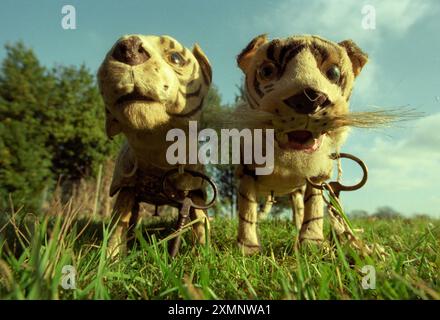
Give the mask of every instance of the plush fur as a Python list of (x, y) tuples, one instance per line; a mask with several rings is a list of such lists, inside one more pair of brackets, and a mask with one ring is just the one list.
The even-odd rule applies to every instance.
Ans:
[[(165, 204), (155, 194), (160, 192), (159, 181), (163, 173), (171, 168), (165, 157), (167, 148), (172, 143), (165, 140), (167, 131), (173, 128), (180, 128), (187, 132), (189, 120), (198, 120), (201, 114), (204, 98), (208, 91), (212, 78), (211, 68), (207, 58), (196, 43), (191, 51), (169, 36), (126, 35), (119, 39), (107, 54), (98, 72), (99, 85), (106, 109), (106, 133), (111, 138), (121, 132), (127, 139), (119, 155), (115, 168), (110, 192), (111, 196), (118, 194), (114, 211), (115, 218), (118, 222), (109, 244), (108, 254), (113, 256), (125, 250), (126, 234), (130, 226), (136, 224), (138, 212), (138, 202), (143, 201), (158, 205)], [(174, 187), (179, 190), (201, 190), (201, 180), (183, 174), (173, 181)], [(200, 242), (204, 242), (204, 221), (194, 224), (195, 235)], [(196, 209), (191, 218), (205, 218), (204, 212)], [(202, 170), (200, 166), (188, 164), (187, 169)], [(194, 201), (201, 201), (200, 193), (194, 196)]]
[(269, 41), (264, 34), (252, 40), (249, 44), (237, 57), (237, 61), (245, 76), (245, 93), (247, 102), (237, 110), (237, 119), (246, 114), (247, 119), (242, 122), (252, 123), (254, 127), (275, 129), (275, 167), (272, 174), (265, 176), (256, 176), (254, 172), (255, 166), (249, 165), (242, 166), (237, 173), (240, 179), (239, 192), (239, 217), (238, 244), (246, 254), (260, 251), (260, 246), (257, 234), (257, 213), (259, 196), (279, 196), (288, 195), (291, 199), (297, 226), (300, 230), (299, 238), (300, 242), (323, 242), (323, 202), (320, 191), (308, 185), (306, 179), (310, 178), (315, 182), (321, 182), (330, 178), (333, 166), (330, 154), (339, 150), (346, 138), (349, 125), (356, 125), (349, 113), (349, 100), (355, 79), (367, 61), (367, 55), (351, 40), (335, 43), (316, 36), (297, 36)]

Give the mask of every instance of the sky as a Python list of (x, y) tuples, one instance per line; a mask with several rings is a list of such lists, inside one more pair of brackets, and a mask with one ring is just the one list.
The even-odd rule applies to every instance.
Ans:
[[(5, 56), (4, 44), (20, 40), (33, 49), (42, 63), (48, 66), (85, 64), (94, 74), (111, 45), (122, 35), (132, 33), (170, 35), (188, 47), (197, 42), (208, 56), (213, 68), (213, 80), (220, 92), (224, 103), (232, 103), (243, 77), (236, 65), (235, 57), (253, 37), (266, 32), (270, 38), (284, 37), (297, 34), (316, 34), (336, 42), (352, 38), (369, 56), (369, 61), (356, 81), (350, 107), (355, 111), (383, 108), (409, 107), (424, 113), (422, 118), (378, 130), (354, 129), (342, 151), (353, 154), (364, 160), (369, 168), (369, 179), (365, 187), (357, 191), (344, 194), (342, 197), (346, 211), (361, 209), (371, 212), (382, 206), (389, 206), (404, 214), (426, 213), (440, 218), (440, 39), (438, 35), (440, 30), (440, 0), (405, 0), (357, 1), (353, 0), (301, 1), (290, 0), (268, 1), (259, 0), (219, 1), (188, 0), (148, 1), (132, 0), (114, 1), (0, 0), (0, 60)], [(64, 30), (61, 25), (63, 15), (61, 11), (64, 5), (73, 5), (76, 10), (76, 30)], [(360, 170), (343, 160), (343, 180), (348, 184), (360, 179)], [(363, 29), (367, 13), (373, 7), (375, 15), (375, 28)]]

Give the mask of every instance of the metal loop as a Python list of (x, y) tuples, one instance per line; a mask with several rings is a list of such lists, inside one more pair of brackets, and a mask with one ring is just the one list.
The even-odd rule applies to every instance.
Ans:
[[(354, 191), (359, 189), (363, 187), (367, 181), (368, 177), (368, 171), (367, 167), (364, 162), (357, 157), (353, 155), (346, 153), (341, 153), (337, 154), (333, 153), (330, 157), (334, 160), (342, 158), (346, 158), (352, 160), (358, 164), (361, 168), (363, 172), (363, 176), (360, 182), (352, 186), (346, 186), (336, 181), (330, 182), (329, 184), (334, 191), (335, 194), (338, 195), (340, 191)], [(308, 183), (313, 187), (320, 190), (324, 190), (324, 183), (318, 184), (314, 183), (310, 178), (307, 178)]]
[[(198, 209), (207, 209), (213, 206), (216, 200), (218, 192), (216, 184), (207, 176), (203, 173), (187, 169), (183, 169), (184, 173), (188, 173), (194, 177), (200, 178), (204, 181), (207, 181), (212, 188), (213, 192), (213, 196), (211, 201), (204, 205), (200, 205), (196, 204), (191, 200), (191, 207)], [(179, 199), (172, 195), (166, 192), (166, 180), (170, 177), (175, 174), (180, 174), (179, 168), (175, 168), (168, 171), (162, 176), (161, 183), (162, 191), (166, 198), (172, 202), (180, 204), (183, 204), (185, 198)]]

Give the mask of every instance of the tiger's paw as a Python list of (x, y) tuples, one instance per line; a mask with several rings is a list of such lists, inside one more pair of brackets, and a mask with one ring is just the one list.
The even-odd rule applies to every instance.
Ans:
[(327, 240), (316, 238), (301, 238), (299, 241), (301, 251), (302, 250), (320, 251), (325, 253), (329, 251), (330, 249), (330, 245)]
[(253, 255), (257, 254), (261, 252), (261, 248), (259, 244), (251, 244), (243, 242), (239, 240), (238, 242), (238, 246), (241, 253), (245, 255)]
[(324, 239), (316, 238), (300, 238), (300, 244), (303, 245), (322, 245), (324, 243)]
[(121, 240), (119, 237), (111, 237), (107, 247), (106, 254), (107, 258), (110, 259), (117, 259), (121, 256), (126, 254), (127, 252), (126, 242)]

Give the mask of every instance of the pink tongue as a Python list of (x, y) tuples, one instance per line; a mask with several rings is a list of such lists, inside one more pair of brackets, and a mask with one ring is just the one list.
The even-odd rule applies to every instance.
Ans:
[(320, 140), (318, 139), (314, 139), (314, 143), (313, 146), (312, 146), (306, 150), (305, 151), (309, 153), (316, 151), (318, 149)]
[(294, 142), (302, 144), (307, 142), (311, 137), (312, 139), (312, 134), (310, 131), (304, 130), (296, 130), (298, 131), (293, 131), (288, 133), (288, 138), (290, 142)]

